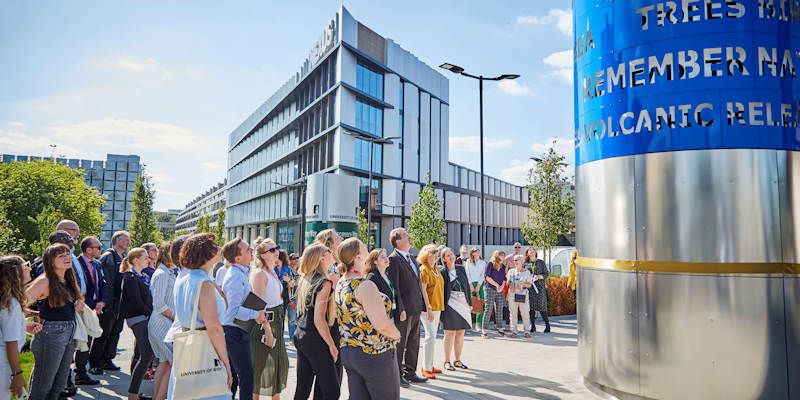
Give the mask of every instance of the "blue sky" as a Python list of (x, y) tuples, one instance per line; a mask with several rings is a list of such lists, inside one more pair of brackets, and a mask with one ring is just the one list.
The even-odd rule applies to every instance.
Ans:
[[(156, 209), (180, 208), (201, 192), (225, 178), (226, 136), (295, 72), (341, 3), (333, 1), (241, 1), (33, 2), (0, 0), (0, 115), (0, 153), (50, 155), (50, 144), (58, 144), (57, 153), (71, 157), (104, 159), (106, 153), (139, 154), (156, 183)], [(519, 73), (522, 78), (502, 85), (486, 84), (484, 96), (487, 173), (523, 185), (531, 156), (541, 152), (557, 137), (556, 148), (573, 160), (571, 140), (573, 122), (571, 49), (572, 19), (569, 0), (530, 0), (502, 2), (472, 1), (410, 1), (396, 2), (348, 1), (343, 3), (356, 19), (403, 46), (432, 67), (448, 61), (477, 74)], [(450, 82), (450, 160), (472, 168), (479, 168), (477, 82), (445, 72)]]

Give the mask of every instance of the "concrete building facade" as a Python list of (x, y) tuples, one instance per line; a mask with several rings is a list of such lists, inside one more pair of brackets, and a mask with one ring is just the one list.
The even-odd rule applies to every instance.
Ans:
[(185, 208), (179, 212), (176, 218), (175, 227), (175, 231), (195, 231), (197, 226), (197, 221), (200, 216), (207, 215), (210, 217), (210, 227), (217, 227), (219, 209), (226, 206), (227, 193), (226, 180), (223, 181), (212, 187), (207, 190), (187, 204)]
[[(321, 228), (334, 227), (345, 236), (354, 234), (358, 208), (372, 207), (372, 227), (379, 246), (389, 247), (386, 237), (392, 228), (405, 225), (428, 175), (444, 205), (443, 214), (449, 246), (479, 243), (480, 173), (449, 161), (449, 82), (444, 76), (392, 40), (383, 37), (355, 19), (343, 6), (328, 25), (298, 72), (230, 134), (228, 158), (229, 195), (227, 225), (230, 233), (251, 240), (258, 236), (271, 236), (283, 247), (296, 251)], [(487, 245), (507, 245), (522, 239), (519, 228), (527, 209), (527, 189), (485, 175)], [(395, 138), (391, 144), (371, 144), (366, 138)], [(373, 176), (372, 183), (367, 178), (371, 168)]]

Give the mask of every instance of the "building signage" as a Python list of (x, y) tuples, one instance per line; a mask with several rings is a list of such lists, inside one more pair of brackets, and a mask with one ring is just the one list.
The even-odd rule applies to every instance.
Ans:
[(672, 1), (590, 0), (575, 0), (575, 42), (573, 51), (575, 67), (575, 143), (577, 164), (613, 157), (644, 153), (700, 149), (750, 148), (800, 150), (800, 2), (793, 0), (676, 0)]
[(317, 64), (338, 42), (338, 13), (328, 24), (301, 67), (299, 79), (301, 79), (311, 72)]

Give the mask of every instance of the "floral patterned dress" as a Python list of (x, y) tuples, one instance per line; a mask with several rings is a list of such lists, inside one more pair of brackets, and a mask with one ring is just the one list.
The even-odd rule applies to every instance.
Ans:
[[(346, 346), (359, 348), (366, 354), (381, 354), (395, 348), (395, 342), (379, 333), (369, 320), (363, 307), (356, 298), (356, 291), (365, 278), (361, 277), (348, 279), (340, 278), (335, 293), (335, 299), (337, 314), (337, 319), (340, 331), (340, 347)], [(381, 293), (386, 312), (388, 317), (392, 309), (392, 302), (386, 295)]]

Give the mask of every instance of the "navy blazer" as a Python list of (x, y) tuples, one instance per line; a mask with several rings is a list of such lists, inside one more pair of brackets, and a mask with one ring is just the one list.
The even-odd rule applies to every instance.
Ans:
[[(77, 258), (83, 270), (84, 275), (87, 279), (86, 286), (85, 302), (88, 307), (94, 309), (98, 301), (108, 304), (110, 299), (110, 295), (107, 284), (105, 280), (102, 265), (98, 260), (91, 260), (91, 265), (86, 265), (83, 256), (78, 256)], [(91, 278), (94, 274), (97, 280), (97, 286)]]

